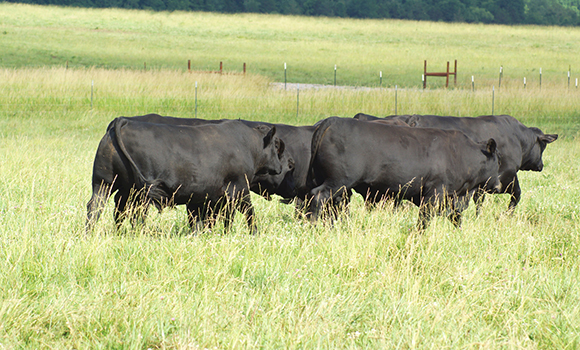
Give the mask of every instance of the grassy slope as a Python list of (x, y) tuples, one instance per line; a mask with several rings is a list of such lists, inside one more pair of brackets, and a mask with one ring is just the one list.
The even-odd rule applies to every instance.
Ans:
[[(189, 58), (197, 70), (217, 70), (222, 60), (226, 70), (241, 71), (243, 62), (247, 63), (250, 71), (267, 76), (277, 81), (283, 81), (283, 63), (288, 62), (290, 81), (304, 83), (333, 83), (333, 65), (338, 64), (338, 85), (379, 85), (379, 71), (383, 71), (384, 85), (420, 86), (424, 60), (429, 59), (429, 71), (444, 71), (446, 61), (459, 60), (459, 83), (468, 87), (473, 74), (480, 86), (496, 84), (500, 65), (505, 68), (505, 78), (517, 79), (518, 84), (526, 75), (530, 85), (537, 83), (539, 68), (543, 68), (544, 81), (554, 80), (564, 84), (569, 66), (576, 72), (580, 53), (580, 28), (537, 27), (529, 26), (515, 27), (384, 20), (354, 20), (246, 14), (232, 15), (200, 13), (131, 11), (114, 9), (78, 9), (21, 5), (2, 3), (0, 7), (0, 45), (3, 49), (0, 66), (8, 67), (62, 65), (68, 60), (70, 66), (128, 67), (141, 68), (146, 61), (148, 66), (186, 69)], [(443, 79), (431, 80), (432, 86), (441, 86)]]
[[(578, 184), (580, 145), (577, 137), (579, 101), (574, 92), (549, 83), (541, 91), (506, 85), (496, 96), (496, 112), (513, 114), (526, 123), (565, 136), (547, 148), (543, 173), (521, 173), (523, 200), (513, 215), (506, 215), (507, 196), (489, 197), (479, 218), (470, 207), (460, 231), (441, 218), (434, 220), (423, 237), (412, 232), (418, 210), (411, 206), (394, 211), (388, 206), (368, 213), (357, 196), (348, 215), (334, 227), (313, 226), (293, 218), (292, 207), (254, 197), (262, 235), (250, 238), (239, 214), (232, 234), (223, 236), (220, 227), (199, 237), (187, 236), (184, 208), (153, 213), (144, 230), (133, 232), (124, 227), (121, 235), (114, 235), (110, 202), (93, 236), (84, 236), (85, 205), (90, 195), (89, 183), (94, 152), (108, 122), (115, 116), (153, 112), (181, 116), (194, 116), (194, 81), (199, 81), (199, 116), (206, 118), (230, 117), (307, 124), (332, 114), (350, 116), (359, 111), (378, 114), (393, 113), (394, 90), (301, 92), (300, 114), (296, 116), (296, 93), (267, 89), (268, 79), (252, 75), (246, 77), (190, 74), (168, 70), (150, 72), (96, 69), (25, 69), (0, 69), (0, 270), (0, 344), (8, 348), (274, 348), (360, 348), (567, 348), (579, 347), (580, 318)], [(489, 113), (491, 97), (487, 91), (399, 91), (399, 112), (471, 115)], [(102, 10), (51, 9), (37, 14), (59, 20), (58, 11), (68, 11), (82, 22)], [(131, 17), (179, 15), (114, 10)], [(366, 32), (376, 21), (343, 21)], [(298, 18), (321, 26), (336, 20)], [(90, 82), (94, 80), (94, 107), (90, 109)], [(0, 4), (30, 11), (37, 7)], [(421, 23), (432, 26), (434, 32), (449, 25)], [(32, 23), (33, 13), (20, 14)]]

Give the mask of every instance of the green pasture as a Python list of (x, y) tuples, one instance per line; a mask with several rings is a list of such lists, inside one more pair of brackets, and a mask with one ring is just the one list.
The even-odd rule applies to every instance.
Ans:
[[(513, 27), (394, 21), (366, 21), (318, 18), (57, 8), (0, 3), (0, 206), (0, 349), (222, 349), (261, 348), (545, 349), (571, 349), (580, 348), (580, 198), (580, 92), (562, 82), (577, 56), (578, 28)], [(115, 233), (111, 200), (92, 234), (85, 234), (86, 203), (90, 197), (92, 162), (99, 141), (113, 117), (154, 113), (182, 117), (249, 119), (305, 126), (331, 115), (351, 117), (360, 112), (378, 115), (413, 113), (470, 116), (490, 114), (493, 106), (494, 114), (511, 114), (524, 123), (561, 136), (544, 151), (544, 171), (519, 173), (523, 199), (512, 214), (507, 214), (508, 195), (488, 196), (479, 217), (471, 205), (459, 230), (444, 218), (435, 218), (422, 235), (415, 230), (418, 209), (409, 204), (395, 210), (389, 202), (372, 211), (366, 210), (359, 195), (354, 196), (348, 212), (332, 226), (323, 222), (315, 226), (297, 218), (291, 206), (253, 196), (260, 234), (251, 237), (242, 216), (237, 213), (231, 234), (224, 234), (222, 225), (191, 236), (184, 208), (150, 211), (144, 227), (134, 230), (127, 224)], [(436, 61), (459, 59), (460, 87), (440, 90), (440, 81), (424, 91), (418, 87), (424, 58)], [(383, 69), (383, 89), (282, 89), (271, 84), (283, 80), (283, 62), (287, 62), (292, 83), (331, 83), (334, 63), (339, 64), (341, 85), (376, 85), (371, 75)], [(248, 75), (200, 73), (215, 67), (223, 59), (226, 69), (248, 62)], [(524, 90), (520, 77), (542, 66), (544, 74), (541, 90), (531, 74)], [(505, 70), (502, 86), (492, 90), (502, 64)], [(475, 91), (471, 91), (470, 75), (478, 72)], [(187, 73), (186, 60), (191, 58), (196, 70)]]
[[(464, 88), (470, 88), (472, 75), (477, 88), (499, 85), (499, 68), (503, 66), (504, 79), (514, 79), (513, 85), (522, 85), (525, 76), (529, 86), (538, 86), (540, 67), (543, 81), (566, 85), (568, 71), (571, 67), (572, 80), (580, 76), (580, 28), (441, 23), (393, 20), (362, 20), (250, 14), (231, 15), (193, 12), (155, 12), (117, 9), (85, 9), (0, 3), (0, 66), (6, 68), (53, 66), (90, 67), (143, 69), (160, 68), (187, 70), (187, 60), (192, 61), (192, 69), (200, 71), (217, 71), (221, 60), (227, 72), (241, 72), (245, 62), (249, 72), (266, 76), (275, 81), (284, 81), (284, 63), (287, 63), (287, 78), (289, 82), (302, 83), (334, 84), (334, 65), (337, 65), (337, 85), (379, 86), (379, 72), (383, 72), (383, 86), (415, 87), (421, 85), (424, 60), (428, 60), (428, 71), (445, 71), (447, 61), (458, 60), (458, 86)], [(437, 88), (444, 85), (444, 78), (428, 78), (429, 87)]]
[[(293, 207), (253, 196), (261, 235), (250, 236), (242, 216), (238, 214), (232, 232), (225, 236), (222, 226), (190, 236), (183, 207), (158, 213), (152, 210), (144, 228), (133, 230), (127, 225), (115, 233), (110, 202), (94, 233), (85, 235), (84, 226), (94, 151), (110, 120), (119, 115), (137, 115), (149, 112), (186, 117), (195, 116), (195, 81), (198, 85), (198, 118), (241, 118), (308, 125), (331, 114), (350, 117), (359, 112), (390, 114), (394, 109), (394, 90), (303, 90), (297, 114), (296, 92), (270, 87), (267, 77), (201, 74), (170, 70), (140, 71), (121, 69), (22, 68), (0, 70), (0, 322), (0, 344), (5, 348), (117, 348), (121, 349), (174, 348), (179, 349), (224, 348), (575, 348), (580, 346), (579, 230), (578, 94), (554, 86), (540, 90), (505, 89), (496, 93), (495, 111), (513, 114), (525, 123), (561, 135), (544, 153), (545, 169), (540, 173), (521, 172), (522, 201), (513, 214), (505, 214), (509, 198), (504, 195), (489, 197), (479, 217), (471, 206), (466, 212), (462, 228), (457, 229), (444, 218), (436, 218), (422, 235), (415, 230), (418, 209), (408, 204), (394, 211), (390, 202), (371, 212), (365, 210), (360, 197), (356, 195), (348, 213), (332, 227), (324, 223), (314, 226), (295, 217)], [(476, 115), (490, 112), (491, 93), (480, 91), (407, 89), (396, 92), (400, 112)], [(93, 85), (93, 105), (91, 109), (91, 81)]]

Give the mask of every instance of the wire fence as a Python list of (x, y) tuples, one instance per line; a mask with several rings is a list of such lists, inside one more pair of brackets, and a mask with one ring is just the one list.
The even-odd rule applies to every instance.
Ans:
[[(149, 112), (178, 111), (183, 117), (224, 117), (235, 118), (240, 115), (276, 113), (287, 117), (294, 114), (298, 120), (302, 113), (315, 114), (319, 104), (311, 100), (326, 94), (325, 99), (336, 99), (331, 103), (334, 107), (345, 106), (344, 100), (357, 99), (364, 100), (364, 97), (348, 97), (348, 95), (360, 95), (369, 94), (371, 98), (376, 98), (375, 104), (381, 105), (381, 114), (420, 113), (420, 110), (413, 110), (412, 104), (404, 99), (410, 94), (416, 99), (423, 95), (417, 95), (435, 91), (445, 94), (464, 94), (458, 98), (466, 99), (466, 92), (471, 92), (480, 104), (487, 104), (485, 114), (505, 113), (497, 102), (506, 91), (535, 96), (542, 99), (542, 93), (555, 89), (560, 96), (563, 91), (570, 92), (568, 98), (578, 99), (578, 78), (573, 77), (569, 69), (565, 78), (559, 83), (551, 77), (550, 81), (542, 83), (542, 69), (539, 69), (539, 78), (532, 83), (525, 76), (518, 85), (517, 79), (504, 77), (505, 71), (500, 66), (497, 84), (488, 85), (490, 80), (485, 80), (486, 86), (478, 86), (476, 77), (472, 74), (470, 89), (455, 88), (443, 89), (416, 88), (382, 87), (372, 87), (336, 85), (336, 79), (339, 69), (334, 65), (334, 85), (287, 83), (287, 65), (284, 64), (284, 83), (270, 83), (269, 93), (261, 93), (257, 96), (244, 96), (237, 98), (217, 97), (197, 81), (189, 96), (174, 97), (169, 94), (163, 97), (153, 97), (137, 90), (131, 93), (132, 97), (113, 96), (111, 92), (101, 86), (101, 82), (93, 80), (86, 87), (85, 96), (80, 96), (78, 91), (72, 96), (57, 96), (41, 97), (19, 96), (18, 92), (4, 93), (4, 97), (0, 97), (0, 107), (4, 112), (21, 113), (58, 110), (82, 110), (123, 111), (127, 114)], [(456, 108), (454, 114), (469, 114)], [(380, 85), (382, 85), (382, 72), (379, 72)], [(222, 67), (217, 73), (224, 73)], [(359, 107), (365, 107), (363, 102)], [(430, 102), (431, 97), (425, 99)]]

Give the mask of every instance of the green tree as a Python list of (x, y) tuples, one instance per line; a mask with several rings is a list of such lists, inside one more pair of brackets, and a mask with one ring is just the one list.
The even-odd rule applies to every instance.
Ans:
[(347, 9), (347, 14), (349, 17), (360, 18), (377, 18), (377, 4), (376, 0), (353, 0), (348, 3)]
[(579, 25), (578, 9), (573, 6), (567, 8), (557, 1), (543, 0), (528, 0), (526, 5), (525, 22), (530, 24), (545, 25), (563, 25), (561, 26)]

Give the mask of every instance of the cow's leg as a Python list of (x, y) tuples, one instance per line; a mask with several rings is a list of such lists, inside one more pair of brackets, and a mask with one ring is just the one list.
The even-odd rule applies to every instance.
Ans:
[(461, 219), (463, 216), (463, 211), (469, 207), (469, 202), (472, 196), (474, 196), (477, 191), (476, 189), (469, 191), (466, 195), (461, 196), (454, 195), (450, 200), (451, 204), (450, 212), (448, 213), (448, 217), (455, 227), (461, 227)]
[(115, 205), (114, 216), (116, 227), (118, 230), (126, 216), (127, 205), (129, 198), (129, 192), (119, 190), (115, 196)]
[(430, 220), (431, 220), (432, 214), (433, 209), (431, 205), (427, 204), (422, 204), (419, 208), (419, 214), (418, 218), (417, 227), (418, 231), (422, 233), (427, 227)]
[(197, 233), (199, 231), (203, 230), (206, 211), (206, 207), (205, 209), (204, 206), (189, 204), (187, 206), (188, 222), (193, 234)]
[(393, 209), (396, 210), (402, 205), (402, 199), (401, 199), (397, 197), (393, 198)]
[(229, 184), (226, 190), (226, 194), (220, 201), (224, 215), (224, 232), (229, 233), (234, 218), (236, 207), (246, 216), (247, 223), (250, 230), (251, 234), (255, 234), (257, 230), (255, 222), (255, 215), (253, 206), (251, 202), (249, 187), (244, 179), (235, 183), (233, 182)]
[(457, 229), (461, 227), (462, 213), (457, 211), (452, 211), (450, 215), (449, 214), (449, 219)]
[(377, 205), (382, 201), (384, 197), (384, 193), (380, 191), (370, 189), (367, 185), (361, 185), (359, 186), (353, 187), (351, 191), (346, 191), (348, 194), (348, 200), (350, 203), (350, 198), (352, 194), (352, 190), (353, 190), (363, 196), (364, 201), (365, 209), (369, 211), (376, 209)]
[(280, 200), (280, 203), (287, 204), (291, 204), (293, 201), (295, 211), (294, 212), (294, 217), (297, 219), (302, 218), (306, 215), (308, 215), (307, 213), (309, 205), (308, 206), (308, 199), (307, 195), (305, 199), (299, 197), (289, 198), (285, 198)]
[(309, 213), (306, 215), (309, 216), (311, 222), (316, 222), (323, 208), (331, 196), (331, 190), (327, 188), (326, 184), (323, 184), (313, 189), (311, 192), (309, 208)]
[(480, 212), (485, 198), (485, 192), (483, 189), (479, 188), (476, 190), (475, 191), (473, 197), (475, 203), (476, 209), (476, 215), (479, 215)]
[[(434, 213), (436, 212), (440, 214), (444, 205), (445, 205), (440, 197), (437, 193), (445, 193), (441, 191), (434, 191), (431, 195), (427, 195), (419, 198), (415, 198), (412, 200), (415, 204), (419, 206), (419, 215), (418, 219), (417, 226), (418, 231), (422, 233), (427, 227)], [(444, 201), (447, 198), (443, 198)]]
[(519, 180), (516, 174), (513, 179), (509, 192), (511, 194), (510, 201), (508, 208), (509, 213), (510, 212), (514, 212), (513, 211), (519, 202), (521, 198), (521, 189), (519, 184)]
[(307, 206), (308, 201), (307, 199), (303, 199), (298, 197), (295, 197), (295, 212), (296, 216), (298, 216), (307, 212), (308, 208), (308, 204)]
[(198, 225), (199, 217), (196, 212), (197, 210), (198, 209), (193, 206), (189, 205), (188, 204), (186, 208), (187, 214), (189, 227), (195, 232), (198, 231)]
[(94, 225), (98, 220), (111, 193), (112, 188), (113, 188), (112, 184), (101, 183), (103, 184), (93, 184), (93, 192), (91, 197), (87, 204), (87, 218), (85, 228), (87, 234), (92, 230)]
[(236, 204), (237, 201), (229, 197), (228, 198), (224, 198), (220, 200), (221, 204), (215, 211), (216, 213), (220, 213), (220, 215), (223, 215), (224, 223), (224, 233), (229, 233), (235, 216)]
[(125, 218), (129, 218), (131, 224), (134, 228), (139, 225), (143, 225), (145, 221), (145, 217), (148, 206), (148, 203), (141, 198), (139, 194), (135, 192), (123, 191), (119, 190), (115, 196), (115, 221), (117, 229), (119, 229)]
[(240, 200), (240, 210), (245, 214), (248, 226), (250, 230), (250, 234), (254, 235), (257, 234), (257, 226), (255, 220), (255, 212), (253, 206), (251, 202), (250, 193), (246, 193)]
[(447, 217), (456, 228), (459, 228), (461, 224), (462, 217), (462, 213), (460, 209), (456, 209), (454, 205), (451, 205), (447, 213)]
[(226, 210), (223, 198), (216, 199), (214, 198), (206, 198), (204, 203), (193, 206), (191, 207), (196, 209), (193, 212), (193, 217), (197, 222), (190, 222), (192, 229), (198, 230), (202, 230), (206, 227), (211, 231), (214, 227), (220, 217), (226, 215)]
[(145, 194), (141, 191), (135, 191), (129, 196), (129, 200), (128, 204), (130, 215), (130, 221), (133, 228), (144, 225), (148, 208), (150, 204), (150, 200), (146, 198)]
[(349, 205), (352, 194), (352, 190), (347, 190), (345, 186), (342, 186), (333, 196), (333, 210), (332, 215), (333, 213), (332, 219), (337, 218), (341, 211), (348, 215), (349, 213), (349, 209), (348, 205)]
[(370, 211), (374, 210), (377, 206), (381, 199), (380, 193), (378, 192), (374, 193), (374, 194), (369, 191), (371, 190), (367, 190), (364, 200), (365, 208), (366, 210)]
[(224, 233), (229, 233), (234, 218), (236, 205), (237, 203), (238, 197), (236, 197), (236, 188), (237, 186), (232, 183), (230, 183), (225, 190), (225, 194), (215, 202), (216, 204), (213, 209), (214, 216), (217, 220), (218, 217), (223, 217), (224, 223)]
[(462, 212), (468, 207), (470, 198), (472, 193), (467, 194), (462, 196), (454, 196), (451, 200), (450, 198), (451, 204), (450, 211), (448, 215), (449, 220), (454, 224), (454, 226), (459, 228), (461, 225), (462, 216)]
[(130, 220), (133, 227), (143, 226), (145, 223), (147, 211), (149, 207), (149, 201), (141, 200), (137, 200), (132, 202), (131, 203), (131, 213)]
[(377, 208), (378, 201), (374, 200), (375, 199), (366, 198), (364, 202), (365, 206), (365, 209), (368, 211), (372, 211)]
[(341, 209), (347, 205), (350, 199), (351, 191), (344, 186), (339, 187), (335, 192), (332, 188), (323, 184), (312, 191), (311, 211), (312, 215), (311, 220), (314, 223), (321, 214), (328, 215), (331, 221), (337, 216)]

